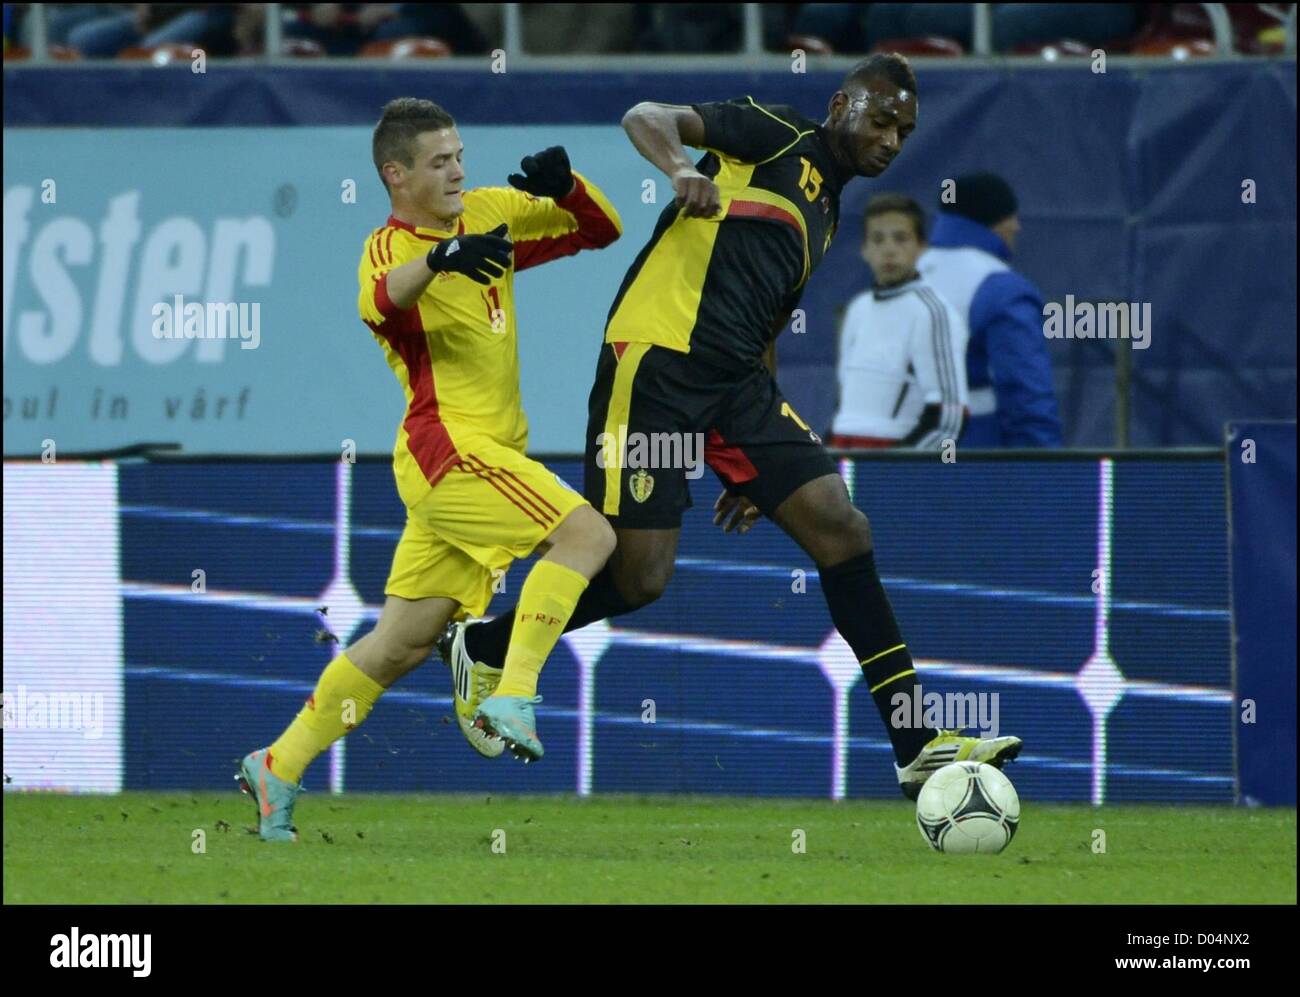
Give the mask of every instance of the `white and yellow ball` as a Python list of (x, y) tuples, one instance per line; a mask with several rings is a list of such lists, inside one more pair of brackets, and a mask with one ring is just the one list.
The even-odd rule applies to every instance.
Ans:
[(980, 762), (957, 762), (940, 768), (926, 781), (917, 799), (917, 824), (924, 839), (937, 851), (958, 854), (1001, 852), (1010, 842), (1018, 827), (1020, 815), (1019, 799), (1013, 784), (1000, 770)]

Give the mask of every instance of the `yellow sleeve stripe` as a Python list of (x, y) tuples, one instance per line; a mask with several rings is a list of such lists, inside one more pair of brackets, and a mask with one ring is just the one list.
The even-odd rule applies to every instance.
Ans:
[(791, 123), (780, 118), (756, 103), (751, 96), (747, 95), (747, 99), (754, 108), (782, 124), (795, 133), (794, 139), (779, 151), (756, 165), (762, 165), (778, 158), (808, 135), (813, 134), (812, 130), (800, 130)]

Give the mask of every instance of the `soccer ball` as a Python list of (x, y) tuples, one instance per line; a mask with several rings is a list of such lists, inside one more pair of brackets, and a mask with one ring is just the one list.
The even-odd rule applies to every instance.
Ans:
[(1001, 771), (987, 764), (976, 762), (958, 762), (939, 768), (924, 784), (918, 796), (916, 818), (922, 837), (937, 851), (960, 854), (1001, 852), (1010, 842), (1018, 826), (1020, 813), (1019, 799), (1013, 784)]

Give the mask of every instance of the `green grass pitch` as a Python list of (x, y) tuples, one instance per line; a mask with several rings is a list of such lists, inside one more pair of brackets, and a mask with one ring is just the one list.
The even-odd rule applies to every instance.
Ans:
[[(1228, 903), (1296, 903), (1296, 811), (1213, 807), (1024, 805), (1020, 832), (999, 856), (949, 856), (931, 853), (916, 829), (910, 804), (899, 802), (686, 798), (407, 795), (304, 795), (298, 804), (299, 845), (267, 845), (252, 834), (253, 803), (232, 793), (130, 793), (109, 797), (6, 793), (4, 805), (4, 903), (252, 903), (633, 902)], [(1105, 853), (1094, 852), (1097, 829), (1105, 831)], [(795, 853), (796, 829), (805, 832), (806, 851)], [(201, 829), (206, 851), (193, 851)]]

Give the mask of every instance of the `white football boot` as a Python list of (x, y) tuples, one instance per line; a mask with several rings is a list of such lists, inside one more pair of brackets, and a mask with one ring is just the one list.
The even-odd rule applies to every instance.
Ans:
[(472, 660), (465, 648), (465, 634), (468, 623), (455, 621), (449, 623), (436, 643), (438, 654), (449, 667), (452, 675), (455, 711), (459, 727), (469, 744), (481, 755), (488, 758), (498, 758), (504, 751), (505, 743), (502, 739), (491, 736), (472, 722), (482, 702), (495, 692), (504, 671)]
[(1020, 738), (1012, 736), (984, 739), (962, 735), (956, 730), (939, 730), (936, 736), (923, 747), (915, 759), (905, 767), (895, 766), (902, 792), (909, 800), (915, 800), (931, 774), (946, 765), (961, 761), (981, 762), (999, 768), (1016, 757), (1024, 746)]

